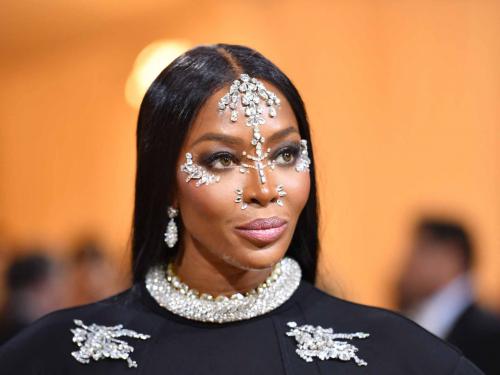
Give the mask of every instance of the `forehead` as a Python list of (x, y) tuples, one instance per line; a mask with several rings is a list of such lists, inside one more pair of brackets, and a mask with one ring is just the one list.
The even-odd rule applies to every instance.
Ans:
[[(212, 94), (200, 109), (187, 136), (186, 143), (188, 145), (205, 133), (210, 132), (224, 134), (242, 138), (250, 141), (252, 137), (252, 128), (246, 125), (246, 118), (240, 103), (238, 108), (239, 116), (236, 122), (230, 121), (230, 110), (220, 111), (218, 107), (218, 102), (229, 90), (229, 84), (216, 91), (213, 95)], [(277, 116), (273, 118), (268, 116), (268, 108), (263, 102), (261, 105), (264, 109), (263, 115), (266, 122), (258, 128), (264, 137), (269, 136), (277, 132), (286, 128), (293, 127), (299, 131), (296, 118), (290, 105), (278, 88), (264, 80), (263, 82), (267, 89), (275, 93), (281, 101), (281, 103), (277, 110)]]

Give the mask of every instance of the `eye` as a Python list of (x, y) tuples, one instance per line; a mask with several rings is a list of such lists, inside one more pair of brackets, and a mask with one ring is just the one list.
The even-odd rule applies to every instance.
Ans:
[(277, 151), (277, 152), (273, 158), (274, 162), (281, 165), (287, 165), (294, 164), (297, 158), (300, 151), (300, 146), (298, 145), (290, 145), (284, 147)]
[(232, 164), (239, 162), (235, 159), (234, 155), (228, 152), (218, 152), (213, 154), (212, 154), (205, 158), (203, 158), (203, 164), (211, 169), (224, 169), (232, 167)]

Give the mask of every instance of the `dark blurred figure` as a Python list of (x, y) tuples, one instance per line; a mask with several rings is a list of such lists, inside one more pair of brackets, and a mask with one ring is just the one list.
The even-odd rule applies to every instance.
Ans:
[(96, 238), (86, 235), (79, 238), (73, 247), (73, 252), (71, 260), (71, 268), (73, 280), (73, 288), (72, 305), (80, 305), (94, 302), (117, 293), (121, 288), (117, 271)]
[(26, 326), (40, 317), (65, 306), (66, 300), (66, 293), (64, 277), (64, 272), (61, 265), (47, 256), (39, 254), (27, 255), (14, 259), (6, 271), (6, 299), (0, 319), (0, 345), (6, 341)]
[(436, 218), (424, 218), (415, 228), (411, 254), (398, 283), (397, 292), (397, 300), (400, 310), (406, 315), (431, 332), (460, 348), (464, 354), (487, 374), (500, 374), (500, 318), (479, 307), (475, 300), (471, 276), (471, 271), (474, 260), (473, 244), (468, 233), (460, 223)]

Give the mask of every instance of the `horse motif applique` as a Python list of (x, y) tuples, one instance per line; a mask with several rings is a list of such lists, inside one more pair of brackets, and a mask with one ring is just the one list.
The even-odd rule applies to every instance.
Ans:
[(132, 330), (123, 328), (123, 325), (107, 326), (92, 324), (87, 326), (81, 320), (75, 319), (73, 321), (77, 327), (70, 329), (74, 336), (72, 341), (78, 345), (79, 350), (71, 353), (74, 358), (79, 362), (87, 365), (91, 359), (96, 361), (107, 358), (127, 360), (128, 368), (137, 367), (137, 362), (131, 359), (130, 355), (135, 349), (125, 341), (118, 338), (123, 337), (128, 337), (145, 340), (151, 337), (150, 335), (138, 333)]
[(358, 348), (348, 342), (342, 340), (351, 340), (355, 338), (363, 339), (369, 337), (368, 333), (361, 332), (351, 333), (334, 333), (332, 328), (324, 328), (320, 326), (304, 325), (298, 326), (296, 322), (291, 321), (286, 324), (291, 328), (285, 335), (294, 337), (297, 343), (296, 353), (307, 362), (312, 362), (315, 356), (321, 360), (336, 359), (344, 361), (354, 360), (358, 366), (367, 366), (367, 362), (356, 355)]

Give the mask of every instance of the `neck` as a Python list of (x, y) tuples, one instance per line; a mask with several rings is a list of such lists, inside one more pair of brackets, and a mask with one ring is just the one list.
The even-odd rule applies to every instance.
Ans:
[(180, 280), (192, 288), (197, 290), (201, 293), (206, 293), (214, 296), (223, 295), (228, 296), (237, 293), (244, 293), (255, 288), (265, 281), (272, 271), (272, 267), (260, 270), (248, 270), (231, 263), (209, 252), (209, 250), (202, 248), (200, 244), (195, 245), (192, 241), (191, 243), (185, 246), (174, 261), (174, 269)]

